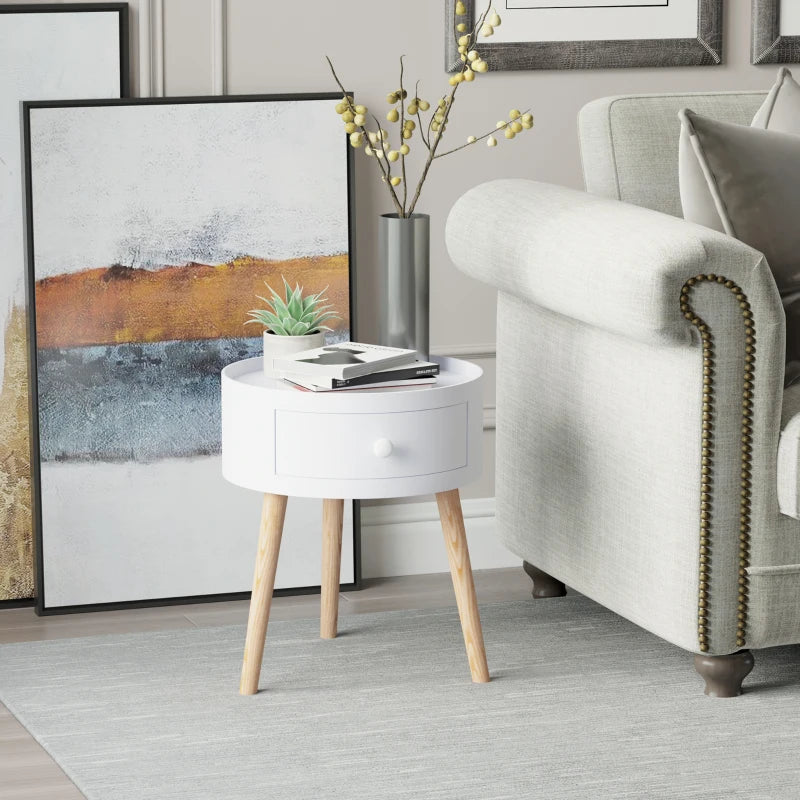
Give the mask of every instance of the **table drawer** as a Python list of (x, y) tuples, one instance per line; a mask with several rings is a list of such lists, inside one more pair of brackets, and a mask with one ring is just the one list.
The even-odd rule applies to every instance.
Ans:
[(467, 463), (468, 443), (467, 404), (461, 403), (447, 407), (407, 412), (362, 414), (313, 413), (279, 410), (275, 411), (275, 471), (278, 476), (323, 479), (364, 479), (397, 478), (438, 473), (465, 467)]

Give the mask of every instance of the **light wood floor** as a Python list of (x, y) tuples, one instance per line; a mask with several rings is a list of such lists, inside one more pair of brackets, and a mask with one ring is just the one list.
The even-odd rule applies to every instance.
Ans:
[[(248, 600), (231, 602), (103, 612), (39, 618), (31, 608), (0, 610), (0, 644), (108, 634), (241, 624), (247, 621)], [(4, 706), (0, 703), (0, 800), (80, 800), (84, 797), (49, 756), (16, 720)], [(449, 573), (365, 581), (363, 590), (341, 594), (339, 609), (340, 615), (447, 606), (455, 603)], [(475, 582), (480, 603), (530, 599), (531, 582), (521, 568), (475, 571)], [(271, 611), (271, 620), (317, 617), (319, 612), (320, 595), (275, 598)], [(238, 676), (231, 676), (234, 687)]]

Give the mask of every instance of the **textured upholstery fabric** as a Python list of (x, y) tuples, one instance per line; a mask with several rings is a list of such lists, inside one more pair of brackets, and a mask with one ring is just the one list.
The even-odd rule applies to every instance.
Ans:
[(748, 125), (766, 97), (766, 92), (664, 94), (609, 97), (591, 102), (582, 109), (579, 116), (579, 128), (585, 184), (588, 192), (624, 201), (677, 216), (682, 216), (679, 192), (678, 173), (679, 109), (689, 107), (698, 113), (715, 119)]
[(791, 72), (785, 67), (781, 67), (778, 72), (776, 83), (769, 92), (766, 99), (756, 114), (752, 122), (752, 126), (778, 132), (800, 134), (800, 86), (794, 79)]
[[(784, 322), (778, 292), (765, 259), (756, 251), (725, 235), (658, 213), (564, 189), (525, 181), (496, 181), (474, 188), (456, 203), (447, 224), (447, 245), (458, 268), (498, 289), (497, 513), (499, 535), (512, 551), (626, 617), (681, 647), (697, 652), (697, 615), (702, 352), (696, 330), (680, 313), (678, 298), (684, 280), (710, 271), (731, 278), (745, 291), (753, 312), (758, 342), (754, 394), (750, 579), (751, 583), (747, 646), (755, 648), (800, 641), (800, 523), (779, 513), (776, 464), (783, 392)], [(716, 355), (711, 597), (709, 615), (711, 653), (721, 654), (735, 649), (738, 564), (741, 409), (744, 339), (741, 312), (732, 294), (717, 284), (699, 284), (692, 305), (714, 333)]]

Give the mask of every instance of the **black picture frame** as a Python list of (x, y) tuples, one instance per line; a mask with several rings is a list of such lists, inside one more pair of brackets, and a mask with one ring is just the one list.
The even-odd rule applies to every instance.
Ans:
[(752, 0), (752, 8), (751, 64), (765, 64), (800, 63), (800, 35), (790, 36), (780, 36), (780, 13), (783, 0)]
[[(712, 66), (722, 63), (723, 0), (698, 0), (697, 35), (693, 38), (667, 39), (556, 41), (494, 43), (490, 41), (480, 41), (480, 54), (491, 70), (558, 70), (641, 67)], [(456, 0), (445, 0), (445, 71), (456, 72), (461, 64), (453, 31), (453, 18)], [(459, 18), (471, 29), (476, 21), (476, 0), (463, 0), (468, 14)]]
[[(44, 572), (44, 547), (42, 525), (42, 495), (39, 446), (38, 368), (35, 294), (35, 235), (34, 231), (30, 125), (31, 112), (37, 109), (57, 108), (138, 106), (318, 100), (339, 101), (342, 95), (337, 92), (197, 96), (88, 100), (23, 102), (22, 113), (25, 177), (24, 188), (26, 228), (28, 331), (31, 411), (31, 474), (33, 493), (33, 510), (36, 551), (35, 575), (37, 592), (35, 603), (36, 614), (40, 616), (240, 600), (250, 598), (250, 591), (169, 597), (99, 603), (55, 606), (47, 606)], [(345, 135), (341, 140), (346, 154), (350, 326), (351, 338), (357, 341), (357, 326), (354, 187), (355, 181), (353, 151)], [(361, 503), (355, 499), (352, 503), (353, 535), (353, 582), (341, 584), (342, 591), (359, 590), (362, 586), (361, 565)], [(275, 589), (274, 596), (289, 596), (320, 593), (320, 585)], [(257, 523), (253, 520), (254, 542)]]
[[(126, 98), (130, 96), (130, 80), (129, 7), (127, 2), (71, 2), (65, 3), (0, 4), (0, 17), (7, 15), (61, 14), (90, 12), (95, 13), (116, 13), (118, 17), (119, 43), (119, 98)], [(7, 608), (27, 607), (35, 605), (35, 597), (28, 598), (0, 599), (0, 609)]]

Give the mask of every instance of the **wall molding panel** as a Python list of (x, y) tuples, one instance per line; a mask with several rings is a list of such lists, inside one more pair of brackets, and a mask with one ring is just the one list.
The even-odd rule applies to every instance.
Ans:
[(212, 0), (211, 5), (211, 95), (222, 95), (227, 94), (227, 40), (228, 6), (227, 0)]
[[(362, 506), (362, 573), (364, 578), (447, 572), (449, 568), (436, 502), (417, 502), (367, 506)], [(520, 566), (521, 559), (506, 549), (495, 536), (495, 497), (462, 499), (463, 511), (473, 570)]]
[(139, 23), (139, 97), (163, 97), (165, 84), (164, 71), (165, 50), (164, 35), (164, 0), (140, 0), (138, 11)]
[(431, 347), (431, 355), (440, 356), (449, 356), (468, 360), (491, 359), (496, 358), (496, 344), (467, 344), (463, 345), (443, 345)]

